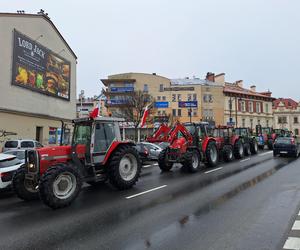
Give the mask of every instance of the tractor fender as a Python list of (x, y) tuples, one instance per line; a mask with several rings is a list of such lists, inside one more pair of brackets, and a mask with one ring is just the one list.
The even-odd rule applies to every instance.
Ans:
[(216, 144), (216, 140), (213, 138), (209, 137), (205, 139), (202, 144), (202, 149), (203, 153), (205, 153), (208, 145), (210, 142), (215, 142)]
[(202, 151), (203, 150), (198, 149), (200, 148), (196, 146), (190, 146), (190, 148), (189, 146), (187, 150), (190, 151), (196, 150), (199, 154), (200, 156), (200, 161), (203, 161), (204, 157), (204, 155)]
[(103, 163), (102, 163), (103, 165), (106, 164), (112, 154), (116, 149), (122, 145), (128, 145), (133, 147), (134, 145), (135, 147), (135, 143), (131, 141), (114, 141), (109, 148), (105, 156)]

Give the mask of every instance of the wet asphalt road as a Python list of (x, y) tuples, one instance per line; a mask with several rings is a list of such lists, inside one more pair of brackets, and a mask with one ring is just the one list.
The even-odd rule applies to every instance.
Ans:
[(39, 202), (23, 202), (17, 199), (13, 194), (6, 192), (0, 194), (0, 249), (136, 249), (273, 249), (280, 249), (283, 245), (293, 221), (300, 206), (300, 159), (294, 160), (287, 158), (273, 158), (272, 152), (264, 151), (257, 155), (227, 164), (220, 164), (216, 169), (207, 169), (195, 174), (182, 173), (179, 167), (175, 167), (171, 172), (162, 174), (157, 166), (153, 165), (144, 168), (141, 179), (133, 189), (122, 192), (115, 190), (106, 184), (96, 187), (86, 186), (72, 206), (64, 209), (53, 211)]

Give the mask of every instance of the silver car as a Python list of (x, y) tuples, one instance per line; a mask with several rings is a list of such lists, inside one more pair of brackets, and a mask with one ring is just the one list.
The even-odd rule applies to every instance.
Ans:
[(3, 152), (5, 152), (9, 150), (14, 150), (21, 149), (26, 150), (24, 149), (38, 148), (43, 147), (43, 145), (37, 141), (33, 140), (20, 139), (16, 140), (10, 140), (6, 141), (3, 148)]
[(149, 157), (148, 155), (149, 160), (158, 160), (158, 157), (160, 153), (162, 150), (162, 148), (155, 144), (147, 142), (142, 142), (143, 145), (147, 148), (149, 152)]

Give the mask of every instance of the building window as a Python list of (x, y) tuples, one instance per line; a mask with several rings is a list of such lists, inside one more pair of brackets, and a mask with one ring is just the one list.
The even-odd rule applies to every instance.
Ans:
[(266, 120), (266, 126), (269, 127), (269, 120)]
[(203, 117), (205, 121), (210, 121), (214, 120), (214, 113), (212, 109), (204, 109), (203, 112)]
[(229, 99), (228, 104), (229, 110), (232, 110), (233, 106), (232, 108), (232, 99)]
[(299, 129), (295, 129), (294, 132), (295, 130), (295, 135), (299, 135)]
[(181, 98), (181, 94), (177, 94), (177, 100), (179, 101), (183, 100)]
[(172, 94), (172, 102), (176, 102), (176, 94)]
[(166, 96), (162, 96), (162, 100), (165, 101), (166, 100)]
[(278, 124), (282, 124), (287, 123), (287, 117), (278, 117)]
[(296, 124), (300, 123), (298, 121), (298, 117), (294, 117), (294, 123)]
[(213, 96), (210, 94), (205, 94), (203, 97), (203, 101), (206, 103), (213, 103)]
[(176, 109), (172, 109), (172, 113), (173, 117), (176, 117)]
[(197, 94), (194, 93), (193, 96), (193, 101), (197, 101)]
[(246, 101), (241, 101), (241, 111), (244, 112), (246, 111), (245, 102)]
[(178, 109), (178, 116), (179, 116), (183, 115), (181, 113), (181, 109)]
[(163, 92), (164, 90), (163, 84), (160, 84), (159, 89), (160, 92)]
[(160, 101), (161, 100), (161, 96), (157, 96), (157, 100)]
[(158, 112), (157, 112), (159, 116), (161, 115), (161, 111), (159, 109)]
[(188, 101), (191, 101), (192, 99), (192, 94), (188, 94)]
[(162, 115), (166, 116), (166, 111), (164, 109), (162, 112)]
[(243, 117), (242, 122), (242, 127), (243, 127), (247, 126), (245, 124), (245, 119)]
[(257, 102), (256, 105), (256, 112), (259, 113), (261, 112), (261, 103)]
[(258, 125), (261, 125), (260, 120), (258, 120)]
[(144, 92), (148, 92), (148, 84), (144, 84), (143, 92), (144, 90)]
[(197, 109), (193, 109), (193, 116), (197, 116)]
[(269, 105), (267, 104), (265, 104), (265, 112), (268, 113), (269, 113)]
[(253, 102), (250, 102), (248, 103), (249, 107), (249, 112), (252, 113), (253, 111)]

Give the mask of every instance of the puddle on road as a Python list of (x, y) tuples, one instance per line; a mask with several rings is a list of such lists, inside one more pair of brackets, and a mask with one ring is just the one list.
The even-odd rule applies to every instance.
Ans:
[(290, 160), (286, 163), (282, 163), (248, 181), (245, 182), (239, 185), (230, 191), (222, 195), (208, 203), (203, 205), (197, 209), (194, 213), (182, 217), (177, 221), (158, 231), (153, 234), (148, 238), (140, 241), (126, 249), (136, 249), (149, 248), (161, 245), (163, 242), (176, 237), (176, 236), (180, 235), (181, 230), (184, 230), (185, 227), (191, 225), (199, 220), (200, 216), (213, 210), (220, 206), (227, 201), (237, 195), (241, 192), (251, 187), (253, 187), (260, 182), (271, 176), (275, 173), (280, 169), (295, 160)]

